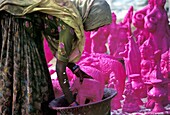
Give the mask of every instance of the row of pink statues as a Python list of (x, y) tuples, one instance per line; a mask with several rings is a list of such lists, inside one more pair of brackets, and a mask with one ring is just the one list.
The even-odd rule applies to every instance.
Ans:
[[(80, 60), (77, 64), (79, 65), (81, 69), (94, 78), (94, 80), (85, 80), (83, 85), (79, 84), (77, 79), (71, 71), (67, 68), (67, 72), (72, 88), (71, 88), (74, 92), (77, 91), (82, 92), (77, 96), (77, 101), (82, 104), (84, 103), (86, 98), (90, 99), (92, 102), (100, 100), (102, 98), (103, 92), (98, 92), (103, 90), (105, 87), (114, 88), (119, 93), (112, 100), (111, 104), (112, 110), (114, 110), (122, 108), (122, 112), (135, 112), (140, 110), (140, 107), (144, 105), (147, 108), (151, 109), (151, 112), (162, 112), (166, 111), (165, 107), (170, 103), (170, 39), (170, 30), (167, 13), (164, 7), (166, 0), (148, 0), (148, 5), (141, 9), (135, 12), (133, 11), (133, 7), (130, 7), (123, 21), (117, 23), (116, 15), (112, 12), (112, 24), (102, 27), (97, 30), (99, 31), (85, 32), (86, 40), (84, 52)], [(56, 93), (56, 97), (62, 94), (62, 92), (56, 79), (52, 80)], [(53, 57), (45, 41), (45, 51), (48, 64), (53, 58)], [(142, 98), (148, 98), (146, 103), (142, 101)], [(52, 74), (56, 71), (50, 70), (51, 74)]]

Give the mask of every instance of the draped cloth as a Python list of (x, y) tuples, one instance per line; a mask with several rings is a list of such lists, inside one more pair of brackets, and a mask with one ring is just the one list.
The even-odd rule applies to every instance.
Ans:
[(83, 23), (84, 27), (85, 30), (87, 31), (92, 30), (101, 26), (103, 26), (111, 23), (111, 12), (109, 4), (104, 0), (72, 0), (75, 5), (77, 8), (82, 18)]
[[(78, 57), (77, 57), (72, 61), (77, 61), (81, 55), (82, 51), (83, 51), (85, 39), (84, 38), (84, 31), (82, 22), (82, 18), (80, 16), (78, 11), (73, 3), (69, 0), (23, 0), (0, 0), (0, 10), (4, 10), (14, 15), (20, 16), (37, 11), (43, 12), (61, 19), (62, 20), (67, 24), (73, 28), (76, 34), (78, 39), (76, 44), (74, 45), (73, 49), (78, 49), (73, 51), (77, 52), (75, 53), (79, 52), (80, 53)], [(74, 55), (74, 52), (73, 53)]]
[(87, 30), (91, 30), (104, 25), (112, 23), (111, 22), (111, 11), (109, 6), (105, 0), (56, 0), (8, 0), (0, 0), (0, 10), (4, 10), (14, 15), (16, 15), (21, 16), (26, 14), (29, 13), (37, 11), (43, 12), (61, 19), (62, 20), (71, 27), (73, 28), (76, 34), (78, 39), (74, 46), (73, 47), (73, 51), (72, 53), (73, 55), (78, 52), (80, 54), (72, 60), (74, 62), (78, 61), (83, 51), (84, 47), (85, 40), (84, 33), (84, 29)]

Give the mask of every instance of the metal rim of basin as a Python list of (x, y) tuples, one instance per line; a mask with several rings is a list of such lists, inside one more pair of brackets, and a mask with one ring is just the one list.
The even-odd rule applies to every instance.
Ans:
[[(111, 100), (115, 95), (116, 97), (117, 91), (111, 88), (105, 88), (106, 91), (109, 91), (111, 92), (108, 97), (105, 98), (101, 100), (96, 102), (92, 102), (85, 104), (77, 106), (72, 106), (64, 107), (60, 107), (48, 106), (53, 110), (57, 110), (58, 111), (62, 110), (75, 109), (84, 107), (89, 106), (93, 106), (100, 103), (104, 102), (108, 100)], [(109, 92), (105, 92), (107, 93)]]

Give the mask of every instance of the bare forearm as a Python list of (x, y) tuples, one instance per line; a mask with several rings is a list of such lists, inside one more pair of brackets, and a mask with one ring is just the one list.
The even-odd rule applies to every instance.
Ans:
[(70, 90), (70, 87), (68, 79), (66, 72), (66, 69), (67, 63), (57, 60), (56, 69), (57, 73), (60, 86), (61, 87), (66, 99), (67, 99), (68, 103), (71, 104), (74, 100), (72, 93)]

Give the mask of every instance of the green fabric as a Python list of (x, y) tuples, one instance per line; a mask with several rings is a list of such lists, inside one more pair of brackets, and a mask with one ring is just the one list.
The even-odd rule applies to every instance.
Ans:
[(62, 21), (63, 20), (59, 20), (60, 25), (58, 26), (62, 29), (61, 30), (59, 33), (59, 40), (58, 51), (57, 55), (58, 59), (64, 62), (69, 62), (71, 61), (74, 56), (73, 57), (71, 56), (70, 55), (72, 50), (71, 50), (74, 45), (76, 45), (74, 41), (76, 41), (76, 37), (74, 36), (76, 36), (73, 29)]
[(44, 31), (42, 31), (43, 35), (44, 35), (48, 42), (48, 44), (52, 52), (57, 58), (58, 59), (64, 62), (69, 62), (73, 59), (72, 55), (70, 58), (70, 54), (72, 53), (72, 46), (74, 46), (76, 42), (77, 38), (73, 29), (65, 23), (60, 19), (56, 18), (52, 16), (48, 15), (48, 17), (44, 18), (43, 18), (45, 26), (46, 24)]
[[(71, 59), (69, 60), (73, 62), (74, 62), (78, 61), (83, 51), (84, 47), (85, 40), (84, 35), (84, 29), (87, 30), (92, 30), (98, 27), (111, 23), (111, 13), (110, 8), (106, 1), (102, 0), (53, 0), (29, 0), (25, 1), (17, 0), (0, 0), (0, 10), (5, 10), (9, 12), (14, 15), (23, 15), (36, 11), (40, 11), (56, 17), (61, 19), (62, 20), (67, 24), (74, 29), (75, 32), (78, 39), (75, 44), (72, 48), (72, 55), (69, 57), (75, 57)], [(83, 29), (83, 25), (84, 23), (84, 27)]]
[[(18, 115), (22, 114), (31, 115), (35, 114), (40, 115), (44, 112), (44, 115), (51, 115), (53, 114), (49, 111), (48, 104), (54, 97), (53, 89), (44, 53), (43, 41), (44, 35), (47, 40), (54, 54), (56, 53), (58, 59), (64, 62), (68, 62), (70, 58), (69, 57), (72, 50), (72, 46), (75, 42), (77, 38), (75, 34), (73, 29), (61, 20), (53, 16), (38, 12), (31, 13), (20, 17), (12, 16), (9, 13), (1, 11), (0, 14), (0, 30), (1, 34), (0, 39), (0, 96), (0, 107), (1, 108), (0, 114), (5, 114), (12, 115), (10, 114)], [(67, 87), (63, 90), (68, 93), (68, 84), (63, 84), (62, 86)], [(71, 102), (74, 99), (70, 99), (72, 95), (68, 97)], [(11, 102), (14, 105), (10, 105)], [(11, 110), (13, 106), (14, 110)], [(40, 104), (45, 104), (44, 106)]]
[(84, 27), (85, 30), (88, 31), (93, 30), (97, 28), (111, 23), (112, 19), (111, 18), (111, 12), (109, 4), (104, 0), (72, 0), (73, 2), (76, 6), (81, 15)]
[[(44, 53), (43, 44), (42, 34), (44, 22), (41, 20), (46, 19), (47, 15), (40, 13), (34, 13), (28, 14), (23, 17), (18, 17), (12, 16), (8, 13), (4, 12), (0, 12), (0, 34), (1, 32), (0, 39), (0, 115), (57, 115), (54, 113), (48, 108), (48, 103), (54, 99), (54, 95), (53, 88), (50, 75), (48, 69)], [(51, 31), (45, 34), (52, 36)], [(47, 21), (51, 21), (48, 18)]]
[(17, 0), (0, 0), (0, 10), (5, 10), (8, 12), (9, 12), (14, 15), (25, 15), (25, 14), (33, 12), (38, 11), (60, 18), (62, 20), (71, 27), (75, 29), (74, 30), (76, 34), (78, 39), (75, 44), (72, 48), (73, 51), (72, 54), (75, 58), (72, 60), (69, 61), (74, 62), (78, 61), (83, 51), (84, 47), (85, 39), (84, 35), (84, 31), (82, 21), (82, 19), (77, 9), (73, 3), (69, 0), (27, 0), (23, 1)]

